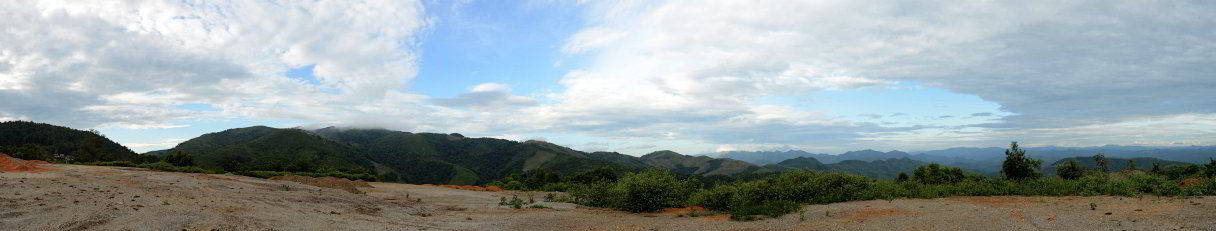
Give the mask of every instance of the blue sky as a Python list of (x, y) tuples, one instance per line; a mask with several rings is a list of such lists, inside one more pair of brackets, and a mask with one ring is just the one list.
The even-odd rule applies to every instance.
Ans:
[(90, 3), (70, 4), (18, 1), (2, 3), (3, 26), (14, 32), (0, 41), (0, 120), (30, 120), (96, 130), (139, 152), (169, 148), (186, 139), (231, 128), (261, 125), (276, 127), (373, 127), (415, 132), (442, 132), (517, 140), (540, 139), (586, 151), (615, 151), (636, 155), (667, 149), (690, 154), (730, 150), (803, 150), (828, 154), (860, 149), (903, 150), (1001, 146), (1015, 140), (1030, 146), (1096, 146), (1108, 144), (1166, 146), (1211, 145), (1216, 138), (1216, 99), (1202, 95), (1216, 91), (1216, 19), (1216, 5), (1204, 2), (1086, 1), (905, 2), (901, 1), (283, 1), (190, 3), (148, 0), (112, 4)]

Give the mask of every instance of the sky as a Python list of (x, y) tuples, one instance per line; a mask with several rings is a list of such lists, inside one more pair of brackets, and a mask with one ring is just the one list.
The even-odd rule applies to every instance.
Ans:
[(412, 132), (460, 133), (466, 136), (546, 141), (584, 151), (615, 151), (635, 156), (663, 149), (692, 154), (722, 151), (801, 150), (818, 153), (837, 153), (852, 150), (926, 150), (956, 147), (1001, 147), (1014, 140), (1026, 146), (1073, 146), (1128, 145), (1163, 146), (1216, 145), (1216, 2), (1120, 0), (1068, 1), (892, 1), (818, 0), (706, 1), (702, 0), (536, 1), (327, 1), (32, 1), (0, 1), (0, 120), (28, 120), (97, 131), (138, 152), (165, 149), (202, 134), (247, 126), (384, 128)]

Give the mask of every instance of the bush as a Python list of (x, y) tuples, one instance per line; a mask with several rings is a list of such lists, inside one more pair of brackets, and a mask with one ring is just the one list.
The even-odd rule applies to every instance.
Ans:
[(653, 212), (663, 208), (678, 207), (685, 207), (690, 196), (701, 187), (699, 181), (692, 177), (686, 180), (680, 180), (676, 178), (669, 172), (660, 170), (649, 170), (638, 173), (627, 174), (614, 184), (610, 191), (614, 191), (618, 201), (617, 208), (632, 212)]
[(1065, 165), (1061, 166), (1057, 169), (1057, 174), (1060, 178), (1068, 180), (1074, 180), (1079, 178), (1083, 176), (1085, 172), (1084, 168), (1078, 164), (1078, 162), (1074, 160), (1069, 160)]
[(602, 182), (589, 184), (570, 191), (571, 196), (579, 203), (590, 206), (615, 208), (632, 212), (653, 212), (663, 208), (678, 207), (685, 207), (691, 195), (700, 187), (700, 183), (694, 178), (682, 180), (678, 179), (669, 172), (660, 170), (649, 170), (637, 173), (628, 173), (615, 182), (611, 183)]
[(168, 155), (164, 158), (164, 162), (166, 162), (175, 166), (193, 166), (194, 164), (193, 157), (189, 154), (182, 151), (174, 151)]
[(929, 184), (958, 183), (957, 182), (963, 181), (964, 175), (961, 169), (956, 167), (944, 167), (936, 163), (930, 163), (930, 164), (918, 167), (913, 173), (912, 178), (918, 182)]

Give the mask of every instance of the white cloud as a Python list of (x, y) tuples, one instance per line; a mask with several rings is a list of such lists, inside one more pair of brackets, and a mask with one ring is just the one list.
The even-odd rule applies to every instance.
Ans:
[(602, 47), (608, 45), (616, 40), (620, 39), (626, 35), (624, 32), (612, 30), (606, 28), (598, 27), (596, 28), (590, 28), (582, 30), (567, 39), (561, 50), (565, 53), (572, 54), (580, 53), (585, 51)]
[[(420, 3), (412, 1), (243, 1), (186, 2), (149, 0), (113, 2), (40, 1), (7, 1), (0, 4), (0, 23), (7, 31), (0, 39), (0, 97), (13, 103), (0, 104), (0, 109), (43, 121), (78, 126), (166, 127), (169, 120), (201, 115), (170, 108), (179, 103), (203, 103), (222, 109), (224, 114), (258, 117), (284, 117), (323, 121), (347, 120), (365, 113), (384, 112), (376, 108), (425, 102), (417, 97), (401, 96), (399, 89), (414, 76), (417, 69), (413, 37), (430, 23), (423, 17)], [(312, 65), (319, 86), (286, 78), (288, 68)], [(290, 111), (309, 111), (313, 113), (295, 113)]]
[[(553, 94), (557, 102), (542, 109), (546, 118), (572, 122), (572, 128), (618, 134), (657, 133), (675, 128), (713, 142), (755, 139), (754, 143), (862, 144), (862, 134), (931, 129), (913, 127), (889, 128), (814, 116), (792, 116), (756, 102), (758, 97), (806, 94), (813, 91), (883, 85), (904, 81), (920, 82), (998, 103), (1009, 116), (987, 126), (1003, 129), (973, 128), (994, 131), (1082, 127), (1189, 113), (1216, 113), (1216, 98), (1201, 96), (1216, 89), (1216, 65), (1216, 32), (1215, 7), (1209, 4), (1190, 2), (1105, 1), (955, 2), (815, 1), (676, 1), (635, 4), (592, 4), (588, 27), (570, 37), (562, 50), (566, 52), (591, 52), (591, 66), (567, 74), (562, 81), (566, 91)], [(986, 134), (987, 141), (1012, 138)], [(1129, 138), (1111, 137), (1117, 143)], [(902, 145), (921, 140), (904, 140)]]

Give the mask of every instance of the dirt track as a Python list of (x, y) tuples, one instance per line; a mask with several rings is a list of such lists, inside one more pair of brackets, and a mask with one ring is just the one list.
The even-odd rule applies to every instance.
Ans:
[[(238, 176), (155, 172), (128, 168), (65, 165), (43, 165), (53, 170), (44, 172), (0, 173), (0, 230), (573, 230), (1216, 230), (1216, 197), (1205, 198), (1035, 197), (969, 197), (920, 200), (868, 201), (806, 206), (804, 213), (753, 222), (725, 221), (725, 216), (681, 217), (671, 213), (633, 214), (602, 209), (586, 208), (564, 203), (544, 203), (554, 209), (514, 209), (498, 206), (499, 197), (515, 195), (527, 198), (525, 193), (471, 191), (429, 186), (383, 183), (372, 183), (373, 188), (359, 188), (367, 194), (354, 194), (337, 189), (323, 188), (296, 183)], [(538, 192), (532, 196), (539, 201), (544, 196)]]

